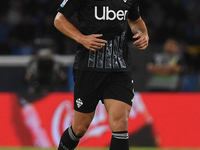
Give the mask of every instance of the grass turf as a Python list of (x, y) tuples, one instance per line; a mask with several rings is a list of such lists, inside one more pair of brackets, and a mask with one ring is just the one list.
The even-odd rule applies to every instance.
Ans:
[[(130, 150), (200, 150), (200, 148), (130, 148)], [(3, 147), (1, 148), (0, 146), (0, 150), (56, 150), (56, 148), (27, 148), (29, 147), (25, 148), (27, 147), (21, 148), (11, 148)], [(108, 150), (108, 148), (78, 148), (75, 150)]]

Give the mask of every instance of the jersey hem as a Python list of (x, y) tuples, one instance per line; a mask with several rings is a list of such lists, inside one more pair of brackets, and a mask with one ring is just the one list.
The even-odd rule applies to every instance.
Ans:
[(106, 69), (108, 70), (104, 69), (90, 68), (85, 68), (85, 69), (74, 67), (73, 66), (74, 69), (84, 71), (89, 71), (102, 72), (130, 72), (131, 70), (131, 68), (127, 68), (121, 69), (123, 68), (117, 69)]

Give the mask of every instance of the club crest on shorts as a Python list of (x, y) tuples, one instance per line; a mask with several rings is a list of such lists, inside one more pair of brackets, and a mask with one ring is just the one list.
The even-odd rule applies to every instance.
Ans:
[(68, 0), (63, 0), (63, 1), (60, 6), (63, 7), (64, 7)]
[(77, 107), (80, 108), (83, 104), (82, 100), (79, 98), (76, 100)]

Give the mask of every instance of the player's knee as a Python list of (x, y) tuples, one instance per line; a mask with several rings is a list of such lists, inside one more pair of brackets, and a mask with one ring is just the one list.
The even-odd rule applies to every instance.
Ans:
[(123, 117), (116, 118), (110, 121), (110, 124), (111, 130), (115, 132), (116, 131), (124, 131), (128, 130), (128, 118), (123, 116)]
[(78, 126), (73, 126), (73, 128), (75, 135), (79, 136), (83, 136), (87, 130), (89, 126), (85, 125), (76, 125)]

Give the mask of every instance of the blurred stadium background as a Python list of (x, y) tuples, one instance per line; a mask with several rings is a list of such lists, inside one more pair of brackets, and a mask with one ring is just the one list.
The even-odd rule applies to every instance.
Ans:
[[(72, 65), (74, 56), (76, 52), (76, 43), (72, 40), (66, 37), (56, 30), (53, 24), (53, 20), (56, 14), (56, 10), (63, 0), (7, 0), (5, 1), (0, 1), (0, 98), (1, 102), (0, 115), (0, 147), (25, 147), (29, 146), (36, 147), (55, 147), (62, 131), (70, 124), (73, 115), (72, 110), (73, 88)], [(130, 146), (141, 147), (176, 147), (186, 147), (190, 149), (200, 147), (200, 133), (199, 129), (200, 123), (200, 114), (199, 110), (200, 104), (200, 11), (200, 0), (139, 0), (141, 13), (142, 17), (146, 23), (149, 31), (150, 41), (149, 47), (145, 51), (141, 51), (135, 48), (132, 44), (132, 35), (128, 29), (129, 48), (132, 56), (132, 68), (134, 83), (136, 94), (130, 118)], [(80, 144), (80, 147), (107, 147), (109, 144), (110, 134), (107, 117), (103, 107), (101, 103), (97, 109), (97, 113), (90, 129), (88, 133)], [(178, 72), (165, 74), (157, 74), (149, 70), (148, 66), (151, 62), (159, 66), (164, 55), (165, 47), (165, 41), (169, 39), (175, 39), (178, 43), (178, 51), (174, 58), (165, 57), (169, 66), (177, 65), (181, 68)], [(73, 16), (70, 21), (78, 28), (77, 17)], [(172, 50), (175, 47), (169, 46)]]

